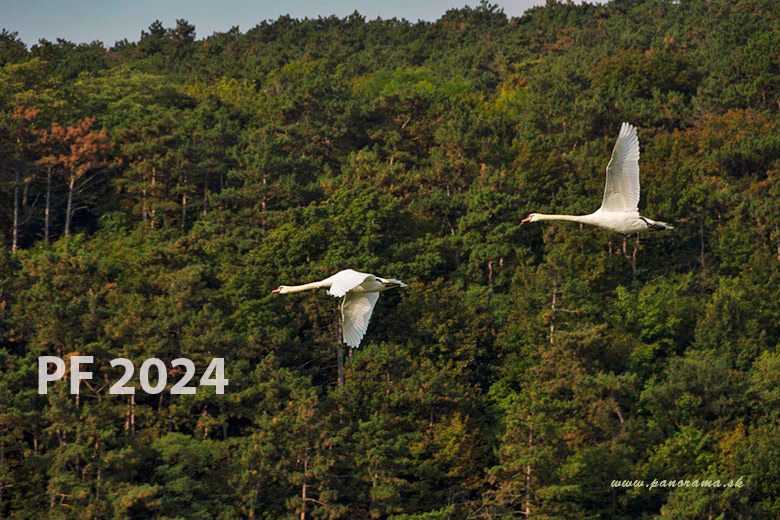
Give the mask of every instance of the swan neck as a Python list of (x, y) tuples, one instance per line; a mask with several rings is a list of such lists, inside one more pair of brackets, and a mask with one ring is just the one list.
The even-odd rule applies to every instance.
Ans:
[(537, 220), (547, 220), (570, 221), (584, 223), (590, 223), (590, 219), (585, 215), (570, 215), (548, 214), (537, 214)]
[(295, 286), (285, 286), (280, 293), (285, 294), (301, 292), (309, 290), (317, 289), (323, 287), (328, 287), (332, 284), (330, 282), (323, 280)]

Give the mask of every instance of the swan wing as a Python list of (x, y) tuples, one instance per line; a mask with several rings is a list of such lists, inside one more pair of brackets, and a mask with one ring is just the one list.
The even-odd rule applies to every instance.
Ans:
[(342, 318), (342, 326), (343, 342), (349, 346), (354, 348), (358, 347), (367, 330), (368, 324), (375, 305), (379, 297), (379, 292), (348, 292), (344, 298), (341, 306)]
[(345, 296), (351, 290), (369, 280), (373, 280), (375, 279), (374, 275), (355, 271), (351, 269), (347, 269), (339, 272), (325, 280), (331, 283), (329, 290), (327, 291), (330, 296), (339, 297)]
[(637, 212), (640, 195), (639, 172), (638, 162), (640, 153), (638, 140), (635, 127), (624, 122), (621, 126), (618, 138), (612, 153), (610, 161), (606, 169), (606, 185), (601, 210), (612, 212)]

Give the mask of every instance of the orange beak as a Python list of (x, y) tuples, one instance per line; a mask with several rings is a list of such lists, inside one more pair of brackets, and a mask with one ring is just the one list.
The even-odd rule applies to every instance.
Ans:
[(531, 216), (527, 217), (521, 221), (521, 225), (527, 222), (530, 222), (531, 217), (529, 217)]
[(277, 288), (271, 291), (273, 293), (278, 293), (280, 292), (280, 288)]

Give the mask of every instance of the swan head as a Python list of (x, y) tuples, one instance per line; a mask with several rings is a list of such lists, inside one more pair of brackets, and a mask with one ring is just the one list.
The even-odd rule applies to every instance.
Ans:
[(283, 294), (285, 294), (289, 292), (289, 286), (281, 285), (280, 286), (273, 290), (272, 289), (272, 293)]
[(528, 222), (534, 222), (538, 220), (539, 215), (535, 213), (530, 213), (526, 218), (521, 221), (521, 225)]

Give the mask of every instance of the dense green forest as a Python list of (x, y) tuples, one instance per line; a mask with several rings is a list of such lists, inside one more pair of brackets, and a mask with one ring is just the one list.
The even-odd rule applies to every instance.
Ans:
[[(602, 6), (552, 2), (511, 19), (490, 3), (450, 10), (435, 22), (347, 18), (279, 19), (198, 39), (191, 23), (151, 24), (136, 42), (41, 42), (28, 48), (8, 26), (0, 35), (0, 514), (1, 519), (633, 519), (768, 519), (780, 516), (780, 11), (773, 0), (615, 0)], [(622, 121), (637, 125), (641, 149), (642, 212), (676, 227), (670, 232), (626, 236), (565, 222), (519, 225), (530, 211), (588, 214), (600, 205), (607, 163)], [(316, 281), (347, 267), (399, 279), (409, 285), (382, 295), (360, 349), (345, 351), (345, 384), (337, 384), (338, 302), (323, 291), (280, 297), (269, 292), (278, 285)], [(108, 362), (122, 356), (136, 363), (158, 357), (170, 367), (166, 392), (143, 393), (136, 371), (133, 396), (108, 394), (123, 372)], [(38, 357), (94, 356), (93, 375), (73, 396), (66, 378), (38, 394)], [(170, 384), (183, 374), (168, 363), (179, 356), (193, 360), (200, 378), (212, 358), (225, 358), (225, 395), (203, 385), (194, 395), (171, 395)], [(622, 480), (657, 480), (658, 486), (616, 486)]]

